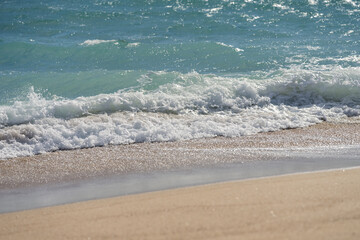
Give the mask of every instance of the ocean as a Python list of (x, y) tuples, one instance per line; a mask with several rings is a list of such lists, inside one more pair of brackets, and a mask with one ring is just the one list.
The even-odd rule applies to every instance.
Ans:
[(174, 141), (219, 136), (234, 137), (284, 129), (305, 127), (324, 121), (341, 119), (360, 115), (360, 2), (353, 0), (246, 0), (242, 1), (222, 0), (123, 0), (119, 1), (91, 0), (41, 0), (0, 0), (0, 159), (28, 156), (47, 152), (110, 145), (146, 142)]

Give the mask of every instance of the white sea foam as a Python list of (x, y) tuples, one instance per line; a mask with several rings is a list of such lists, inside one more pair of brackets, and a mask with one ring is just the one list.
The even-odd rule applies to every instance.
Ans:
[(250, 108), (236, 115), (227, 116), (222, 114), (204, 115), (189, 114), (177, 115), (172, 115), (160, 113), (126, 113), (103, 114), (67, 120), (54, 118), (46, 118), (37, 120), (30, 124), (17, 125), (0, 130), (0, 158), (7, 158), (30, 155), (62, 149), (69, 149), (100, 146), (110, 144), (122, 144), (138, 142), (167, 141), (217, 136), (238, 136), (252, 134), (265, 131), (272, 131), (285, 128), (301, 127), (320, 122), (319, 117), (324, 111), (318, 107), (310, 109), (302, 109), (284, 106), (269, 105), (265, 108)]
[(216, 44), (226, 47), (232, 48), (233, 49), (237, 52), (242, 52), (245, 50), (238, 48), (237, 48), (232, 45), (227, 44), (220, 42), (216, 42)]
[(317, 46), (312, 46), (308, 45), (310, 46), (305, 46), (305, 48), (311, 51), (316, 51), (321, 49), (321, 47)]
[(202, 10), (207, 13), (206, 14), (207, 17), (211, 17), (215, 14), (217, 14), (221, 9), (222, 11), (223, 6), (219, 6), (221, 7), (218, 7), (210, 9), (206, 9)]
[(308, 0), (308, 3), (311, 5), (317, 5), (318, 4), (318, 0)]
[(140, 45), (140, 43), (139, 42), (135, 42), (133, 43), (128, 43), (126, 47), (131, 48), (132, 47), (136, 47)]
[(112, 43), (116, 44), (117, 40), (103, 40), (96, 39), (92, 40), (87, 40), (80, 44), (80, 45), (91, 46), (103, 43), (107, 43), (114, 42)]
[(274, 3), (273, 6), (273, 7), (278, 8), (284, 10), (286, 10), (290, 8), (287, 6), (282, 5), (278, 3)]
[(329, 119), (360, 115), (360, 68), (335, 68), (330, 71), (311, 71), (294, 67), (277, 73), (265, 74), (252, 81), (248, 76), (226, 77), (199, 74), (195, 72), (185, 74), (161, 72), (154, 72), (146, 75), (148, 81), (153, 81), (151, 76), (166, 77), (169, 73), (177, 81), (163, 85), (152, 91), (139, 89), (72, 99), (64, 99), (58, 98), (46, 99), (31, 88), (26, 101), (16, 101), (10, 106), (0, 106), (0, 158), (7, 158), (30, 155), (62, 149), (71, 149), (116, 144), (152, 141), (168, 141), (217, 136), (238, 136), (289, 128), (303, 127)]
[(350, 30), (346, 32), (343, 36), (350, 36), (353, 32), (354, 34), (354, 30)]
[(359, 4), (357, 4), (352, 0), (344, 0), (344, 2), (349, 4), (353, 6), (354, 7), (359, 7)]

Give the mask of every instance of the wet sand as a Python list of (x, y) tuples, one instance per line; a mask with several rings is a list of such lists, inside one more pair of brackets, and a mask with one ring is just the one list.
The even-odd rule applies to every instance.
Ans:
[(60, 151), (28, 157), (17, 158), (0, 161), (0, 189), (7, 189), (40, 185), (54, 183), (59, 183), (90, 179), (100, 177), (133, 173), (146, 173), (156, 171), (166, 171), (180, 169), (186, 169), (199, 167), (214, 166), (221, 164), (238, 163), (262, 160), (275, 160), (296, 152), (311, 153), (318, 148), (324, 151), (350, 146), (360, 146), (360, 117), (345, 119), (340, 122), (326, 122), (305, 128), (285, 130), (234, 138), (221, 137), (174, 142), (148, 143), (100, 147), (67, 151)]
[(91, 201), (0, 215), (0, 239), (7, 239), (360, 239), (360, 168), (350, 169), (292, 175), (224, 183), (163, 191)]

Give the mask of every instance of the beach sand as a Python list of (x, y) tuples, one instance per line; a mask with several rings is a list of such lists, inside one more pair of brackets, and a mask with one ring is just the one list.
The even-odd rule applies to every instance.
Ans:
[[(247, 239), (360, 239), (360, 168), (348, 169), (229, 182), (131, 195), (113, 198), (80, 202), (64, 205), (0, 214), (0, 239)], [(162, 171), (169, 172), (174, 170), (221, 166), (221, 164), (263, 161), (276, 162), (277, 158), (288, 159), (295, 153), (295, 161), (302, 161), (300, 157), (309, 154), (315, 159), (326, 153), (328, 157), (340, 149), (353, 149), (356, 156), (351, 156), (356, 162), (360, 140), (360, 118), (350, 118), (340, 122), (326, 122), (302, 129), (293, 129), (234, 138), (221, 137), (174, 142), (148, 143), (100, 147), (67, 151), (61, 151), (0, 161), (0, 190), (5, 193), (9, 190), (15, 198), (19, 192), (36, 187), (52, 188), (52, 184), (82, 181), (131, 173), (138, 174)], [(341, 162), (341, 154), (333, 159)]]
[(318, 239), (360, 239), (360, 168), (281, 176), (275, 177), (214, 184), (105, 199), (90, 201), (58, 206), (4, 214), (0, 214), (0, 239)]

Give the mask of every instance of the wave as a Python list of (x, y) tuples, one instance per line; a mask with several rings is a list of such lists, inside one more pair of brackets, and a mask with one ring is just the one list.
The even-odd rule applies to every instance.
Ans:
[[(26, 101), (16, 101), (10, 105), (0, 107), (0, 156), (7, 158), (30, 155), (62, 149), (70, 149), (99, 146), (110, 144), (123, 144), (139, 142), (168, 141), (218, 136), (239, 136), (288, 128), (303, 127), (329, 119), (360, 115), (360, 68), (335, 68), (330, 71), (311, 71), (294, 67), (271, 73), (262, 73), (257, 75), (221, 76), (192, 72), (185, 74), (174, 72), (148, 72), (137, 81), (149, 84), (153, 81), (166, 79), (166, 82), (151, 90), (146, 90), (146, 84), (134, 89), (123, 89), (111, 94), (101, 94), (93, 96), (68, 99), (59, 97), (45, 98), (31, 87)], [(169, 77), (176, 78), (169, 82)]]
[(320, 122), (318, 114), (324, 111), (318, 108), (304, 110), (283, 106), (275, 106), (271, 105), (265, 108), (252, 108), (233, 116), (226, 116), (222, 114), (202, 115), (191, 114), (173, 115), (158, 113), (134, 112), (120, 112), (112, 114), (102, 114), (66, 120), (54, 118), (45, 118), (37, 120), (30, 124), (17, 125), (0, 129), (0, 158), (8, 158), (32, 155), (51, 151), (102, 146), (110, 144), (125, 144), (141, 142), (149, 142), (170, 141), (219, 136), (233, 137), (288, 128), (303, 127)]
[[(297, 66), (280, 73), (280, 76), (273, 78), (274, 81), (267, 86), (266, 93), (272, 100), (273, 103), (280, 104), (294, 105), (299, 106), (313, 104), (317, 104), (325, 106), (337, 104), (351, 106), (356, 106), (360, 104), (360, 68), (345, 68), (339, 67), (323, 70), (304, 70)], [(287, 79), (284, 83), (282, 79)]]
[(275, 73), (261, 76), (252, 79), (250, 74), (236, 77), (229, 77), (206, 74), (200, 74), (195, 72), (184, 74), (173, 72), (148, 72), (133, 80), (139, 86), (126, 89), (122, 89), (114, 93), (68, 99), (57, 96), (45, 98), (31, 87), (25, 100), (15, 102), (9, 106), (4, 105), (0, 107), (0, 126), (8, 126), (30, 122), (38, 119), (51, 117), (63, 119), (68, 119), (101, 113), (110, 113), (126, 111), (139, 112), (153, 112), (179, 114), (191, 112), (198, 114), (210, 114), (220, 112), (236, 114), (246, 108), (257, 106), (262, 107), (270, 104), (302, 107), (310, 105), (319, 105), (323, 107), (341, 106), (354, 107), (360, 105), (360, 68), (351, 68), (345, 69), (339, 68), (328, 71), (313, 71), (301, 69), (296, 67)]
[(25, 5), (21, 2), (3, 2), (4, 16), (0, 26), (0, 98), (0, 158), (29, 155), (55, 150), (149, 141), (167, 141), (216, 136), (237, 136), (281, 129), (307, 126), (327, 119), (360, 115), (360, 66), (359, 57), (358, 4), (353, 1), (286, 0), (282, 1), (259, 0), (245, 1), (146, 1), (68, 1), (60, 4), (35, 0)]

